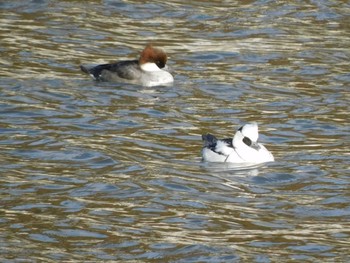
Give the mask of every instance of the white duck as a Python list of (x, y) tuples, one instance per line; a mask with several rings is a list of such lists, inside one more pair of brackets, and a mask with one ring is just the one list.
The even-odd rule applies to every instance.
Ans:
[(225, 139), (218, 139), (213, 135), (210, 134), (202, 135), (202, 138), (204, 142), (204, 146), (202, 152), (203, 161), (210, 162), (218, 162), (241, 163), (250, 163), (255, 164), (274, 161), (274, 157), (262, 144), (257, 142), (259, 134), (258, 133), (258, 126), (256, 122), (246, 124), (239, 128), (233, 138)]

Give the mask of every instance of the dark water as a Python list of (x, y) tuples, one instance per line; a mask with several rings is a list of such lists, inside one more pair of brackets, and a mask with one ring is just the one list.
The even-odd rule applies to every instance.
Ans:
[[(36, 1), (9, 1), (0, 3), (0, 146), (0, 258), (2, 262), (93, 262), (97, 261), (168, 262), (348, 262), (350, 245), (350, 159), (349, 96), (350, 72), (350, 5), (347, 1), (188, 1)], [(79, 71), (79, 63), (98, 63), (136, 57), (148, 41), (167, 50), (175, 78), (175, 86), (150, 88), (116, 83), (96, 83)], [(260, 126), (260, 139), (275, 156), (276, 162), (249, 169), (219, 165), (205, 165), (200, 160), (201, 134), (208, 132), (227, 137), (242, 124), (256, 120)]]

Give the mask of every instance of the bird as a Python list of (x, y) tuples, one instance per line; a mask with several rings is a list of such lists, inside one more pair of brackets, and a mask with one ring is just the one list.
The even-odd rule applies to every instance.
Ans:
[(171, 73), (169, 72), (166, 64), (167, 60), (167, 55), (163, 49), (155, 47), (151, 44), (147, 44), (141, 53), (138, 59), (130, 60), (125, 60), (108, 64), (103, 64), (90, 68), (83, 65), (80, 65), (81, 70), (91, 76), (94, 80), (101, 81), (113, 81), (137, 84), (148, 87), (162, 85), (169, 85), (173, 83), (174, 79)]
[(255, 121), (244, 125), (237, 130), (233, 138), (221, 139), (217, 139), (213, 134), (205, 134), (201, 136), (204, 143), (202, 150), (202, 159), (204, 162), (245, 163), (258, 164), (268, 162), (273, 162), (274, 160), (272, 153), (267, 150), (264, 145), (258, 142), (259, 133), (258, 132), (258, 125)]

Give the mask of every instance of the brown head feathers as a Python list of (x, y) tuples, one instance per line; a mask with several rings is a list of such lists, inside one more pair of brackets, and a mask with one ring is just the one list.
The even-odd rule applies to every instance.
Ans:
[(148, 44), (142, 52), (139, 59), (139, 64), (144, 64), (148, 62), (150, 63), (154, 63), (161, 69), (165, 67), (167, 60), (167, 56), (163, 49), (153, 47), (152, 44)]

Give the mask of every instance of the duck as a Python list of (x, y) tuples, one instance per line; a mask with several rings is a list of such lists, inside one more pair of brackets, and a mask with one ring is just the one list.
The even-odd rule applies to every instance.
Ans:
[(202, 160), (205, 162), (238, 163), (243, 163), (258, 164), (268, 162), (273, 162), (274, 160), (272, 153), (267, 150), (264, 145), (258, 142), (259, 133), (258, 130), (258, 125), (255, 121), (244, 125), (239, 128), (234, 135), (233, 138), (221, 139), (217, 139), (213, 134), (205, 134), (201, 136), (204, 143), (202, 150)]
[(141, 53), (138, 59), (130, 60), (125, 60), (113, 63), (97, 65), (97, 66), (89, 68), (83, 65), (80, 65), (80, 69), (85, 73), (89, 74), (95, 81), (113, 81), (120, 82), (137, 84), (148, 87), (162, 85), (170, 85), (174, 82), (174, 78), (168, 69), (167, 62), (167, 55), (163, 49), (156, 47), (148, 43)]

